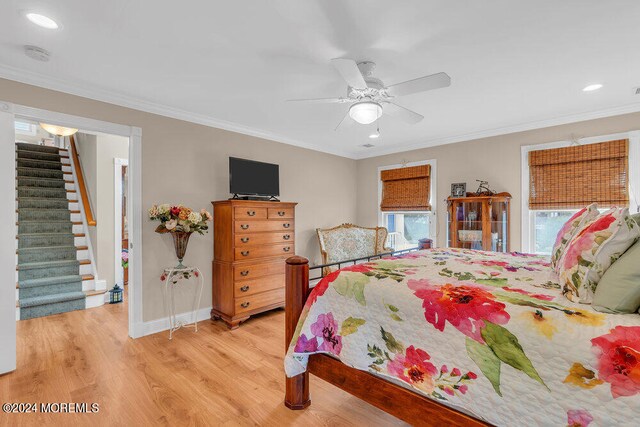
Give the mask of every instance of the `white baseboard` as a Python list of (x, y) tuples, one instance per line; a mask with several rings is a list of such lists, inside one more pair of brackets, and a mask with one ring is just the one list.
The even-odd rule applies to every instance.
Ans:
[[(143, 322), (142, 327), (141, 336), (149, 335), (168, 330), (170, 326), (169, 317), (166, 317), (147, 322)], [(196, 318), (199, 322), (205, 320), (210, 319), (210, 315), (211, 307), (206, 307), (198, 310), (196, 314)], [(177, 321), (189, 322), (192, 318), (192, 312), (178, 314), (176, 317)]]

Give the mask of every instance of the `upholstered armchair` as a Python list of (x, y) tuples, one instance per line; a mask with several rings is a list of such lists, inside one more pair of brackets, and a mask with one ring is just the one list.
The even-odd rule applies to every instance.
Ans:
[[(323, 264), (327, 264), (342, 261), (370, 256), (393, 251), (393, 249), (384, 246), (387, 238), (388, 232), (386, 228), (381, 227), (368, 228), (346, 223), (339, 226), (327, 229), (316, 229), (319, 241)], [(334, 269), (336, 268), (325, 269), (325, 274)]]

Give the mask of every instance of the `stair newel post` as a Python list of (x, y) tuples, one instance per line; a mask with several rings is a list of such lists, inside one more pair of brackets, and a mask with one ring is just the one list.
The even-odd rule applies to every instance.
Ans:
[[(298, 256), (294, 256), (286, 259), (285, 322), (285, 352), (286, 352), (296, 329), (298, 321), (309, 293), (309, 270), (308, 259)], [(291, 409), (296, 410), (304, 409), (310, 405), (309, 391), (309, 375), (307, 371), (301, 374), (291, 378), (285, 378), (286, 385), (285, 402), (285, 406)]]

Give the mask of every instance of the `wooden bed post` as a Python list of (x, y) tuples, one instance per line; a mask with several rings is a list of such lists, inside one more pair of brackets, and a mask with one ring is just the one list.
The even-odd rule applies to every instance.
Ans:
[[(309, 292), (309, 270), (308, 259), (298, 256), (292, 256), (286, 260), (285, 328), (285, 352), (287, 351)], [(307, 371), (301, 374), (291, 378), (285, 378), (286, 385), (285, 406), (293, 410), (298, 410), (306, 408), (310, 405), (309, 391), (309, 375)]]

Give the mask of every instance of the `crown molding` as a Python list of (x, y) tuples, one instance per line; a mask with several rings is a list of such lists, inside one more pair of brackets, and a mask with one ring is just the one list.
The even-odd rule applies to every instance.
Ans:
[(254, 128), (228, 121), (214, 118), (201, 114), (131, 97), (91, 86), (83, 82), (56, 78), (30, 71), (20, 69), (4, 64), (0, 64), (0, 78), (6, 79), (86, 98), (115, 105), (184, 121), (238, 133), (325, 153), (350, 158), (354, 157), (347, 151), (334, 149), (290, 138), (268, 131)]
[(568, 115), (502, 127), (448, 137), (404, 144), (386, 148), (373, 149), (365, 152), (353, 153), (351, 157), (357, 160), (420, 149), (491, 137), (526, 131), (591, 120), (638, 112), (640, 112), (640, 103), (634, 103), (622, 106), (599, 110)]
[(329, 148), (319, 145), (293, 139), (268, 131), (210, 117), (205, 115), (139, 99), (98, 88), (80, 81), (50, 77), (43, 74), (20, 69), (4, 64), (0, 64), (0, 78), (2, 78), (44, 88), (154, 114), (269, 140), (307, 149), (357, 160), (414, 150), (531, 130), (631, 113), (640, 112), (640, 102), (617, 107), (574, 114), (513, 125), (453, 136), (406, 143), (389, 147), (374, 148), (365, 152), (358, 152)]

